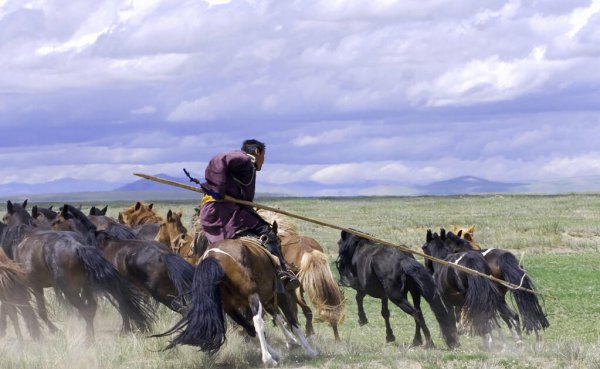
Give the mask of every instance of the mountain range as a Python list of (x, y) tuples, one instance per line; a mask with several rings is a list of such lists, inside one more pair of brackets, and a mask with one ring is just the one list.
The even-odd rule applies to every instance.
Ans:
[[(396, 195), (451, 195), (497, 193), (527, 193), (552, 194), (574, 192), (600, 192), (600, 176), (579, 177), (517, 183), (492, 181), (472, 176), (463, 176), (419, 186), (400, 186), (396, 184), (366, 183), (353, 184), (353, 187), (341, 188), (326, 186), (310, 181), (277, 187), (266, 187), (257, 193), (257, 197), (298, 196), (307, 196), (311, 197), (326, 196)], [(174, 200), (197, 199), (199, 195), (193, 192), (144, 179), (139, 179), (118, 187), (108, 182), (92, 182), (66, 178), (58, 180), (35, 184), (12, 183), (0, 185), (0, 199), (21, 198), (30, 198), (39, 201), (52, 201), (63, 200), (84, 201), (88, 199), (124, 200), (145, 199), (157, 199)], [(164, 174), (159, 174), (155, 176), (190, 185), (188, 178), (174, 177)]]

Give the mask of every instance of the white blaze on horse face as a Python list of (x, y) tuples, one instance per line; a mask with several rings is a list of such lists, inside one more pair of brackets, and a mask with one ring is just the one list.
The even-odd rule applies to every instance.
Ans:
[(264, 326), (264, 321), (262, 317), (263, 311), (262, 305), (259, 300), (259, 304), (257, 314), (253, 316), (253, 321), (256, 332), (258, 336), (261, 348), (262, 360), (264, 364), (271, 366), (277, 365), (277, 361), (275, 361), (268, 349), (269, 346), (267, 342), (265, 337)]

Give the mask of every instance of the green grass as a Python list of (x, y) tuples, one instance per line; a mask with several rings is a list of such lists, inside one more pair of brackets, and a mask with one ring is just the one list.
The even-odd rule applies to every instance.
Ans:
[[(384, 239), (420, 249), (427, 229), (450, 228), (452, 224), (476, 224), (476, 238), (483, 246), (510, 249), (522, 261), (541, 292), (551, 325), (544, 335), (544, 342), (536, 343), (534, 337), (527, 337), (524, 347), (515, 347), (508, 337), (504, 346), (499, 344), (493, 351), (481, 351), (479, 339), (461, 336), (461, 348), (449, 352), (443, 345), (436, 322), (425, 303), (425, 316), (438, 348), (431, 350), (409, 347), (414, 331), (413, 319), (391, 305), (391, 319), (396, 339), (394, 343), (386, 344), (384, 323), (381, 317), (379, 300), (367, 297), (364, 304), (370, 324), (358, 326), (354, 290), (345, 289), (347, 317), (340, 329), (342, 343), (335, 343), (330, 328), (320, 323), (315, 324), (317, 334), (309, 339), (322, 355), (312, 360), (305, 357), (299, 347), (287, 351), (280, 333), (267, 323), (268, 338), (283, 355), (282, 367), (349, 368), (384, 368), (391, 367), (414, 368), (600, 368), (600, 252), (600, 195), (568, 195), (564, 196), (487, 196), (331, 199), (264, 199), (259, 202), (343, 226), (356, 228)], [(104, 302), (96, 319), (97, 343), (89, 347), (84, 344), (83, 322), (71, 311), (64, 311), (50, 298), (55, 320), (63, 334), (48, 337), (41, 343), (26, 342), (22, 348), (15, 339), (9, 323), (9, 336), (0, 340), (0, 368), (179, 368), (229, 368), (262, 367), (257, 342), (246, 339), (232, 327), (228, 333), (228, 342), (216, 356), (210, 357), (188, 346), (162, 352), (169, 339), (147, 338), (133, 335), (119, 336), (120, 319), (112, 307)], [(316, 238), (333, 260), (337, 254), (339, 231), (299, 221), (301, 232)], [(155, 202), (155, 207), (163, 216), (168, 209), (183, 209), (188, 227), (194, 202)], [(178, 320), (179, 316), (161, 307), (155, 332), (162, 332)], [(114, 216), (131, 203), (109, 203), (109, 215)], [(84, 212), (92, 205), (106, 205), (100, 202), (83, 204)]]

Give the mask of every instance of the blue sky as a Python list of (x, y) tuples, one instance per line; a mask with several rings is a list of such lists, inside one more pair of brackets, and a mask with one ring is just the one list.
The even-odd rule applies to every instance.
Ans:
[(511, 182), (600, 175), (600, 1), (459, 1), (324, 0), (302, 1), (168, 1), (146, 0), (118, 1), (0, 1), (0, 185), (13, 182), (34, 183), (67, 178), (101, 182), (108, 188), (132, 181), (131, 172), (179, 174), (184, 166), (201, 178), (206, 162), (217, 152), (238, 148), (245, 138), (257, 138), (267, 143), (267, 160), (259, 181), (259, 191), (283, 191), (309, 184), (313, 194), (401, 194), (404, 187), (466, 175)]

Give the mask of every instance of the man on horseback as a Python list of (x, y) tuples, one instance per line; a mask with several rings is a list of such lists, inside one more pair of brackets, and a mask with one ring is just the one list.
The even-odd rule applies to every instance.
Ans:
[[(225, 195), (250, 202), (254, 200), (256, 180), (256, 172), (261, 170), (265, 157), (265, 144), (253, 139), (244, 141), (241, 150), (216, 154), (209, 162), (205, 171), (206, 182), (202, 183), (200, 187), (205, 191), (200, 212), (200, 223), (210, 244), (226, 239), (248, 236), (260, 237), (268, 234), (271, 230), (270, 225), (256, 213), (253, 208), (238, 204), (222, 201)], [(281, 266), (277, 273), (278, 278), (283, 282), (284, 287), (288, 290), (292, 290), (300, 286), (299, 282), (295, 275), (287, 269), (286, 264), (281, 253), (280, 245), (270, 242), (265, 245), (269, 252), (278, 258)]]

